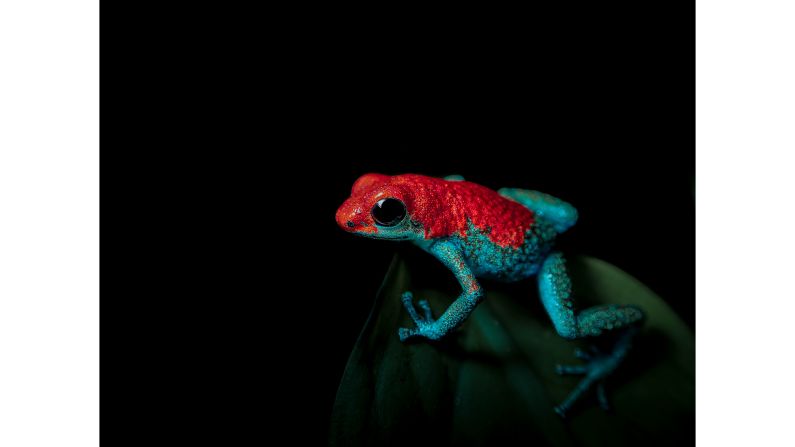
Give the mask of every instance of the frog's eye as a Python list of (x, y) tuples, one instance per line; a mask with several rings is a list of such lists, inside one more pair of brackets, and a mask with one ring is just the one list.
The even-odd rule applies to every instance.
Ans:
[(406, 215), (406, 208), (403, 202), (397, 199), (391, 198), (387, 198), (378, 201), (374, 206), (371, 212), (371, 214), (376, 223), (383, 226), (394, 226), (400, 223)]

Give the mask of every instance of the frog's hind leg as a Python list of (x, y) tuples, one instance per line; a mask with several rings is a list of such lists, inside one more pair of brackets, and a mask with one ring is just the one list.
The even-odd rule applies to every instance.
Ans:
[(597, 351), (593, 354), (582, 355), (580, 351), (577, 356), (588, 363), (581, 365), (556, 365), (556, 372), (561, 375), (582, 375), (583, 377), (575, 388), (569, 394), (563, 402), (553, 408), (560, 416), (565, 417), (576, 402), (591, 388), (595, 387), (598, 403), (606, 411), (610, 410), (605, 387), (605, 378), (616, 369), (628, 352), (633, 338), (638, 329), (637, 326), (629, 326), (622, 331), (611, 352), (606, 354)]
[(576, 223), (578, 216), (577, 210), (570, 204), (552, 196), (538, 191), (513, 188), (502, 188), (497, 191), (501, 195), (517, 202), (528, 208), (536, 214), (545, 218), (550, 222), (559, 234), (565, 231)]
[(595, 384), (600, 405), (607, 407), (607, 401), (604, 389), (604, 380), (616, 369), (628, 352), (633, 338), (644, 318), (643, 312), (638, 307), (619, 305), (606, 305), (592, 307), (577, 313), (572, 295), (571, 281), (566, 270), (564, 257), (559, 253), (551, 253), (543, 263), (538, 276), (538, 283), (541, 300), (559, 335), (568, 339), (577, 339), (592, 336), (598, 336), (610, 331), (620, 331), (619, 336), (611, 352), (603, 353), (596, 351), (590, 353), (578, 352), (578, 357), (586, 360), (586, 364), (575, 366), (557, 366), (558, 374), (576, 374), (583, 375), (583, 379), (562, 403), (554, 409), (564, 417), (575, 402)]

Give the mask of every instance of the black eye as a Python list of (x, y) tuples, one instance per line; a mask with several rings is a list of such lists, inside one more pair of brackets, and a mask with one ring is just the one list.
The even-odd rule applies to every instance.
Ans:
[(379, 201), (375, 204), (371, 212), (374, 219), (377, 223), (383, 226), (394, 226), (402, 221), (406, 214), (406, 209), (404, 204), (399, 200), (391, 198), (387, 198)]

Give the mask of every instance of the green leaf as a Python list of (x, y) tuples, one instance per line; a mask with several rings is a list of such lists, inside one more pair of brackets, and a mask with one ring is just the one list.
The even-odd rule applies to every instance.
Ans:
[(636, 304), (649, 316), (624, 363), (606, 385), (613, 412), (607, 413), (600, 409), (593, 394), (582, 399), (565, 422), (553, 410), (553, 406), (562, 401), (580, 379), (574, 376), (557, 376), (554, 371), (555, 364), (580, 364), (573, 354), (575, 347), (587, 347), (586, 341), (568, 342), (557, 335), (541, 305), (532, 280), (521, 286), (483, 282), (487, 297), (458, 331), (441, 342), (400, 343), (396, 330), (412, 324), (400, 302), (400, 293), (410, 289), (416, 297), (428, 299), (437, 317), (459, 293), (446, 272), (413, 255), (395, 256), (368, 320), (350, 356), (333, 408), (329, 439), (333, 446), (433, 445), (688, 445), (694, 443), (695, 417), (695, 350), (693, 333), (658, 296), (634, 278), (604, 261), (584, 256), (570, 258), (568, 264), (580, 310), (597, 303)]

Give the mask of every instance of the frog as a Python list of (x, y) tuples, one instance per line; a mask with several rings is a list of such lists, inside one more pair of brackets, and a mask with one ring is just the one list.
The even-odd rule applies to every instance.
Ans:
[(415, 327), (398, 328), (397, 334), (401, 342), (418, 341), (435, 342), (459, 328), (486, 296), (478, 278), (512, 283), (534, 277), (543, 307), (558, 335), (569, 340), (587, 339), (614, 333), (615, 339), (611, 350), (576, 350), (574, 354), (585, 362), (578, 365), (555, 365), (557, 374), (582, 376), (575, 388), (553, 410), (566, 419), (575, 403), (591, 390), (595, 390), (599, 405), (606, 410), (610, 409), (605, 389), (605, 379), (615, 371), (626, 356), (634, 338), (646, 317), (644, 311), (637, 306), (609, 304), (578, 309), (564, 255), (555, 248), (555, 239), (576, 224), (579, 212), (571, 204), (543, 192), (517, 188), (492, 189), (454, 175), (441, 178), (415, 174), (388, 175), (368, 172), (353, 182), (350, 195), (335, 212), (336, 224), (346, 232), (374, 239), (410, 242), (437, 259), (453, 274), (461, 288), (461, 293), (437, 319), (426, 299), (415, 299), (411, 291), (402, 292), (401, 302)]

